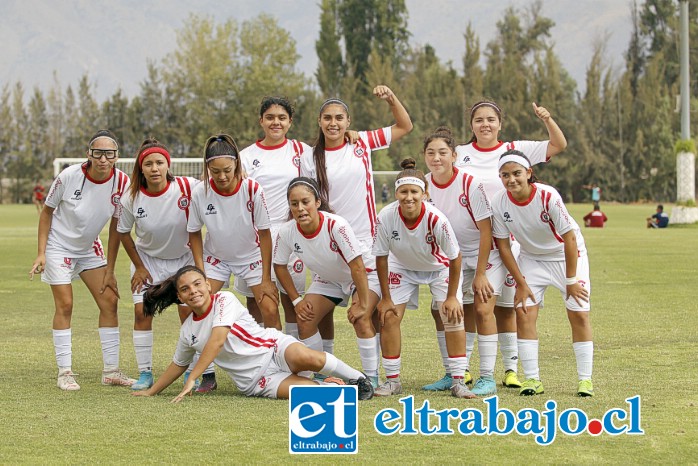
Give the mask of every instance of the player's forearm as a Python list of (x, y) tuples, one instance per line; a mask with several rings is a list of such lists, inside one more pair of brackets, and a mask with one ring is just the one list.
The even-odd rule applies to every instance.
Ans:
[(449, 261), (449, 280), (447, 292), (447, 297), (457, 298), (457, 291), (460, 285), (461, 267), (462, 263), (461, 255), (460, 252), (455, 259)]
[(262, 259), (262, 279), (265, 281), (271, 281), (272, 253), (272, 243), (270, 229), (264, 229), (262, 230), (258, 230), (258, 234), (260, 243), (260, 248)]

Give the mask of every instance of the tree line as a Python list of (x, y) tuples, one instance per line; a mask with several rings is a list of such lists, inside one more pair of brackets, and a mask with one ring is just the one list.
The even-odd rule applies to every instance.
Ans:
[[(406, 155), (421, 161), (422, 139), (436, 127), (447, 124), (463, 143), (470, 138), (468, 107), (484, 97), (496, 100), (505, 113), (501, 139), (545, 139), (545, 130), (531, 110), (531, 101), (548, 108), (568, 138), (566, 153), (548, 166), (536, 167), (538, 178), (557, 187), (567, 201), (585, 201), (589, 193), (581, 186), (595, 182), (603, 187), (604, 199), (623, 202), (675, 200), (676, 187), (675, 144), (680, 137), (680, 116), (677, 109), (679, 89), (679, 21), (677, 0), (650, 0), (628, 7), (633, 26), (622, 64), (613, 64), (605, 54), (605, 36), (594, 42), (583, 94), (562, 65), (549, 36), (555, 22), (545, 16), (539, 0), (522, 9), (509, 7), (496, 23), (496, 37), (483, 46), (470, 25), (464, 27), (462, 66), (440, 60), (433, 46), (412, 46), (407, 26), (408, 12), (404, 0), (321, 0), (320, 33), (315, 45), (319, 67), (311, 74), (297, 69), (299, 57), (293, 37), (273, 17), (264, 14), (242, 23), (232, 19), (221, 22), (207, 16), (191, 15), (177, 34), (176, 48), (161, 60), (149, 62), (139, 94), (129, 99), (120, 89), (103, 102), (97, 102), (89, 75), (83, 75), (77, 84), (64, 86), (56, 76), (49, 91), (26, 90), (21, 82), (3, 84), (0, 94), (0, 180), (13, 180), (0, 185), (0, 202), (28, 201), (34, 179), (51, 180), (54, 157), (81, 157), (91, 134), (100, 126), (114, 130), (122, 143), (122, 157), (132, 157), (143, 138), (153, 135), (169, 147), (174, 157), (199, 157), (206, 137), (215, 132), (230, 132), (242, 149), (260, 137), (258, 107), (263, 95), (287, 95), (296, 105), (291, 136), (312, 144), (318, 134), (317, 113), (322, 100), (335, 95), (349, 103), (353, 129), (372, 129), (391, 123), (390, 111), (369, 93), (375, 84), (388, 84), (406, 105), (414, 124), (413, 132), (374, 159), (375, 170), (395, 170)], [(691, 22), (691, 64), (698, 62), (698, 24)], [(689, 0), (689, 11), (698, 12), (698, 0)], [(693, 96), (697, 94), (698, 82), (691, 83)]]

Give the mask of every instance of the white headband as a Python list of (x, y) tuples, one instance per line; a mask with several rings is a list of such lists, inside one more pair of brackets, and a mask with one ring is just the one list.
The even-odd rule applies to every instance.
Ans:
[(396, 192), (401, 185), (410, 184), (416, 185), (420, 187), (425, 192), (425, 184), (423, 181), (416, 177), (407, 176), (407, 177), (400, 178), (395, 181), (395, 188)]
[(512, 153), (504, 156), (499, 159), (498, 171), (499, 169), (500, 171), (503, 165), (509, 162), (514, 162), (523, 166), (527, 169), (531, 168), (530, 162), (526, 158), (522, 156), (517, 154)]
[(223, 158), (232, 158), (233, 160), (237, 160), (238, 158), (236, 155), (226, 154), (222, 155), (218, 155), (209, 157), (206, 158), (206, 163), (210, 162), (212, 160)]

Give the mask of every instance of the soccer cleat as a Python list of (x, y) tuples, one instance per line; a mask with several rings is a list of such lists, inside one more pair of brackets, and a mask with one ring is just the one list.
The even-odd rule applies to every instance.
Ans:
[(120, 386), (124, 386), (131, 387), (137, 380), (130, 378), (124, 374), (120, 369), (116, 369), (114, 370), (108, 370), (102, 372), (102, 377), (101, 381), (102, 385)]
[(369, 377), (363, 374), (363, 376), (357, 379), (352, 379), (347, 382), (351, 385), (356, 385), (358, 389), (358, 400), (367, 400), (371, 399), (374, 395), (374, 390), (373, 386)]
[(377, 388), (374, 392), (374, 396), (387, 396), (396, 395), (402, 393), (402, 386), (400, 381), (396, 381), (391, 379), (389, 379)]
[(422, 389), (428, 391), (445, 391), (450, 389), (453, 385), (453, 379), (450, 374), (445, 374), (442, 378), (430, 384), (423, 386)]
[(528, 379), (523, 382), (522, 386), (519, 393), (520, 396), (528, 396), (539, 395), (544, 393), (544, 388), (542, 382), (538, 380), (534, 379)]
[(320, 382), (324, 381), (328, 376), (325, 375), (317, 372), (316, 371), (313, 375), (313, 380)]
[(578, 384), (578, 390), (577, 395), (581, 397), (592, 397), (594, 394), (593, 388), (593, 384), (591, 379), (586, 379), (584, 380), (580, 380)]
[(464, 375), (464, 383), (467, 385), (471, 385), (473, 381), (473, 378), (471, 374), (467, 368)]
[(477, 396), (484, 396), (493, 395), (497, 393), (496, 383), (493, 377), (481, 377), (477, 379), (477, 380), (471, 392)]
[(152, 371), (141, 371), (139, 375), (139, 379), (131, 386), (132, 390), (137, 391), (149, 389), (154, 384), (153, 378)]
[(520, 388), (522, 384), (519, 380), (515, 371), (511, 370), (507, 370), (504, 377), (503, 382), (503, 387), (514, 388)]
[(198, 393), (209, 393), (217, 389), (217, 384), (216, 380), (215, 373), (209, 374), (203, 374), (201, 383), (195, 391)]
[(477, 396), (470, 390), (468, 388), (463, 381), (459, 381), (450, 388), (452, 396), (458, 398), (469, 399), (473, 399)]
[(75, 391), (80, 390), (80, 386), (76, 381), (74, 377), (78, 375), (69, 370), (63, 372), (59, 372), (57, 380), (57, 385), (61, 390), (70, 391)]
[[(183, 376), (183, 385), (185, 385), (186, 384), (191, 372), (190, 370), (186, 370)], [(199, 377), (197, 380), (196, 378), (194, 385), (194, 389), (197, 389), (200, 385), (201, 381)]]

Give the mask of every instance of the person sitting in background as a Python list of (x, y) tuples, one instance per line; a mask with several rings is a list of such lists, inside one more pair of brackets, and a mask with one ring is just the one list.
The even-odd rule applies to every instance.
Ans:
[(669, 216), (663, 210), (663, 205), (657, 205), (656, 213), (646, 219), (647, 221), (647, 228), (667, 228), (669, 221)]
[(594, 206), (593, 211), (589, 213), (583, 217), (585, 225), (585, 227), (595, 227), (602, 228), (608, 219), (606, 215), (601, 211), (599, 206)]

